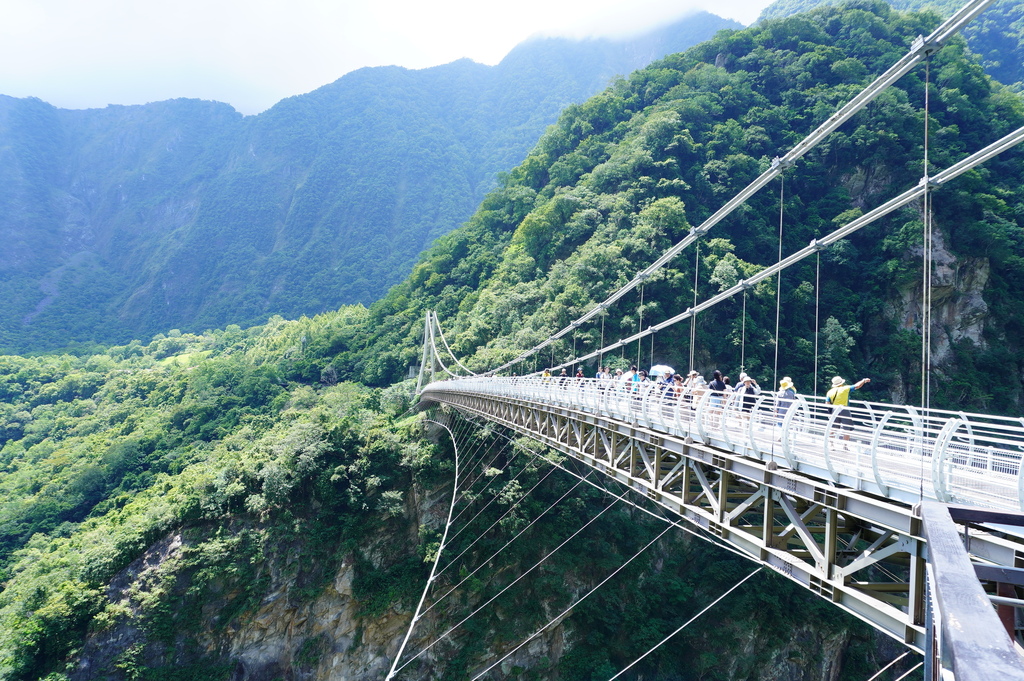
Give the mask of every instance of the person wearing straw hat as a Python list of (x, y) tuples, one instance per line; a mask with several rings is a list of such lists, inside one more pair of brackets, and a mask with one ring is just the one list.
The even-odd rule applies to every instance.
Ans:
[(780, 381), (779, 390), (776, 394), (776, 404), (778, 420), (778, 424), (781, 426), (790, 407), (795, 399), (796, 395), (794, 385), (792, 379), (787, 376)]
[[(849, 431), (853, 426), (853, 421), (851, 413), (848, 407), (849, 403), (850, 393), (861, 388), (872, 380), (868, 378), (864, 378), (852, 385), (847, 385), (844, 378), (835, 375), (832, 380), (832, 387), (828, 392), (826, 396), (827, 401), (839, 412), (836, 418), (836, 422), (842, 429)], [(845, 432), (843, 438), (848, 441), (850, 437), (849, 432)]]

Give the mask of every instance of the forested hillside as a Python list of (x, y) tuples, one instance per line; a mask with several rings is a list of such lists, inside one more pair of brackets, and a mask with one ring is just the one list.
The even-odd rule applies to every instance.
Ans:
[[(989, 75), (1018, 92), (1024, 92), (1024, 5), (1017, 0), (999, 0), (986, 9), (982, 14), (964, 29), (963, 33), (971, 50), (980, 56), (981, 63)], [(786, 17), (827, 4), (839, 4), (839, 0), (777, 0), (762, 12), (759, 21)], [(918, 11), (926, 9), (933, 9), (942, 13), (944, 17), (951, 15), (965, 4), (957, 0), (888, 0), (895, 9), (906, 11)]]
[(0, 351), (37, 351), (93, 342), (125, 342), (175, 328), (193, 332), (229, 324), (258, 325), (274, 313), (292, 317), (335, 309), (342, 303), (370, 303), (407, 275), (417, 256), (437, 237), (465, 222), (501, 173), (519, 162), (562, 109), (606, 87), (611, 79), (737, 25), (709, 14), (697, 14), (656, 32), (626, 41), (538, 39), (519, 45), (496, 67), (464, 60), (418, 72), (391, 66), (359, 70), (311, 93), (286, 99), (262, 114), (244, 118), (225, 104), (182, 100), (82, 111), (60, 110), (38, 100), (0, 99)]
[[(937, 14), (901, 14), (882, 2), (856, 2), (730, 32), (653, 64), (565, 113), (461, 228), (441, 238), (383, 300), (297, 320), (199, 334), (172, 332), (75, 356), (0, 357), (0, 678), (14, 680), (355, 678), (384, 677), (428, 574), (452, 486), (454, 452), (413, 410), (408, 368), (418, 363), (424, 310), (436, 309), (457, 353), (473, 368), (493, 367), (547, 337), (648, 264), (905, 52), (912, 39), (939, 24)], [(453, 423), (468, 446), (478, 484), (461, 501), (496, 531), (456, 537), (455, 549), (468, 551), (437, 584), (456, 586), (454, 596), (419, 622), (409, 650), (420, 650), (608, 507), (571, 547), (405, 672), (410, 679), (469, 679), (658, 535), (666, 527), (549, 467), (557, 458), (526, 441), (510, 443), (495, 430)], [(912, 73), (785, 174), (785, 190), (771, 186), (642, 288), (522, 372), (599, 345), (692, 306), (694, 274), (700, 299), (775, 261), (782, 198), (783, 252), (798, 248), (918, 182), (922, 169), (923, 75)], [(1019, 413), (1021, 396), (1024, 247), (1021, 152), (1014, 150), (936, 192), (936, 402)], [(822, 253), (821, 287), (813, 261), (787, 271), (781, 285), (780, 363), (804, 393), (813, 385), (816, 310), (820, 310), (820, 374), (872, 375), (871, 399), (918, 399), (921, 208), (912, 206)], [(859, 625), (777, 575), (759, 575), (636, 669), (646, 679), (861, 681), (897, 655)], [(607, 588), (501, 672), (511, 678), (604, 681), (748, 573), (752, 566), (681, 534), (669, 533)], [(1024, 102), (988, 76), (955, 40), (933, 59), (931, 162), (940, 169), (1024, 123)], [(776, 288), (766, 281), (740, 299), (701, 315), (696, 326), (696, 369), (745, 367), (767, 386), (773, 369)], [(689, 325), (604, 358), (610, 363), (689, 362)], [(551, 504), (554, 510), (490, 570), (470, 575), (472, 569)], [(537, 483), (520, 508), (511, 504)]]
[[(436, 309), (454, 347), (476, 369), (495, 367), (538, 343), (604, 298), (700, 223), (905, 52), (914, 38), (939, 24), (936, 14), (904, 15), (883, 4), (862, 2), (731, 32), (641, 70), (584, 104), (569, 108), (528, 157), (483, 203), (467, 226), (439, 240), (402, 283), (370, 311), (375, 354), (363, 357), (352, 375), (371, 383), (388, 383), (415, 363), (423, 309)], [(934, 381), (934, 404), (1015, 413), (1021, 402), (1024, 259), (1024, 202), (1019, 191), (1024, 171), (1020, 149), (1005, 153), (935, 195), (934, 364), (943, 379)], [(786, 271), (781, 284), (779, 375), (792, 375), (800, 390), (813, 392), (816, 346), (820, 388), (833, 374), (873, 376), (872, 398), (916, 402), (920, 392), (921, 206), (911, 205), (821, 252), (820, 289), (814, 258)], [(797, 250), (916, 184), (922, 175), (924, 66), (904, 78), (784, 174), (783, 255)], [(776, 181), (630, 296), (556, 345), (551, 353), (518, 367), (520, 373), (564, 360), (640, 329), (693, 306), (694, 267), (698, 267), (697, 298), (702, 301), (777, 259), (779, 248), (781, 182)], [(931, 172), (943, 168), (1022, 125), (1022, 98), (987, 77), (957, 38), (933, 58)], [(763, 282), (747, 295), (745, 323), (739, 298), (701, 314), (696, 323), (695, 368), (705, 374), (716, 368), (738, 373), (741, 365), (766, 385), (774, 375), (775, 280)], [(619, 349), (618, 362), (689, 364), (689, 323), (658, 332), (652, 345)], [(1005, 380), (991, 381), (986, 368), (999, 366)]]
[[(441, 430), (430, 437), (412, 407), (410, 383), (379, 389), (335, 381), (331, 370), (316, 382), (303, 379), (304, 363), (322, 355), (303, 341), (311, 337), (354, 338), (368, 321), (364, 308), (347, 308), (310, 319), (198, 335), (184, 334), (115, 348), (89, 357), (0, 358), (0, 576), (0, 679), (206, 681), (285, 679), (383, 679), (430, 570), (451, 491), (454, 460), (450, 442)], [(546, 565), (459, 628), (453, 637), (408, 670), (402, 678), (465, 679), (495, 652), (508, 650), (664, 531), (667, 526), (551, 467), (568, 464), (541, 448), (452, 421), (463, 447), (461, 516), (444, 561), (460, 556), (435, 582), (436, 608), (419, 622), (408, 653), (420, 651), (548, 553)], [(777, 575), (762, 574), (644, 663), (646, 678), (825, 680), (859, 681), (899, 653), (861, 625)], [(515, 662), (507, 677), (604, 681), (753, 570), (744, 560), (673, 530)], [(467, 580), (468, 572), (522, 531), (523, 537)], [(556, 546), (582, 528), (578, 537), (555, 554)], [(436, 598), (454, 587), (451, 599)]]

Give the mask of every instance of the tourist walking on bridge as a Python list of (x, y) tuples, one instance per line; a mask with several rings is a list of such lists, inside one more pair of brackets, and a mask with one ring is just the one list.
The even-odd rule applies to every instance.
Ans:
[(713, 379), (707, 386), (713, 391), (713, 395), (711, 399), (711, 404), (713, 408), (721, 408), (724, 396), (727, 391), (727, 387), (723, 379), (721, 371), (717, 369), (713, 371)]
[(849, 441), (850, 437), (849, 431), (853, 426), (852, 415), (848, 407), (849, 403), (850, 393), (861, 388), (872, 380), (868, 378), (864, 378), (851, 386), (846, 384), (845, 379), (836, 375), (832, 380), (832, 387), (826, 395), (827, 402), (837, 411), (836, 422), (840, 428), (846, 431), (843, 436), (844, 440)]
[(711, 404), (711, 414), (713, 427), (719, 427), (719, 417), (723, 410), (727, 393), (729, 392), (729, 387), (723, 379), (721, 371), (717, 369), (713, 371), (713, 380), (708, 384), (708, 388), (712, 391)]
[(693, 393), (697, 386), (698, 371), (694, 370), (690, 370), (687, 377), (684, 382), (684, 401), (686, 406), (692, 409), (694, 408)]
[(756, 396), (760, 394), (761, 390), (759, 385), (754, 378), (744, 373), (740, 373), (740, 382), (736, 388), (736, 392), (742, 394), (742, 408), (743, 412), (748, 413), (751, 411), (756, 401)]
[(776, 395), (776, 407), (779, 426), (783, 424), (785, 417), (796, 396), (794, 385), (791, 378), (787, 376), (780, 381), (779, 390)]

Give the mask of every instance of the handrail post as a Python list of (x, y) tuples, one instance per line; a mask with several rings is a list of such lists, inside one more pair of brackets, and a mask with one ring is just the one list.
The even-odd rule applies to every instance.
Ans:
[(801, 395), (797, 395), (796, 399), (792, 402), (783, 421), (781, 437), (782, 452), (789, 466), (793, 470), (798, 470), (798, 463), (792, 451), (792, 444), (789, 432), (798, 409), (804, 409), (805, 418), (810, 419), (812, 415), (805, 399)]
[(889, 488), (885, 483), (881, 474), (878, 463), (878, 447), (884, 427), (895, 412), (886, 412), (879, 423), (875, 426), (871, 441), (870, 450), (871, 462), (873, 475), (880, 492), (884, 495), (888, 495)]
[(945, 466), (946, 451), (953, 434), (958, 428), (961, 421), (959, 418), (950, 418), (943, 426), (936, 439), (932, 455), (932, 476), (933, 486), (937, 497), (940, 501), (949, 502), (951, 498), (948, 487), (948, 481)]
[[(1018, 465), (1017, 484), (1018, 504), (1021, 510), (1024, 511), (1024, 454), (1017, 461)], [(1022, 426), (1024, 424), (1024, 418), (1021, 419)]]
[[(832, 464), (830, 446), (831, 446), (830, 437), (840, 411), (832, 407), (825, 430), (823, 442), (823, 453), (826, 469), (832, 481), (838, 482), (839, 478)], [(841, 433), (837, 433), (837, 439), (842, 437)]]

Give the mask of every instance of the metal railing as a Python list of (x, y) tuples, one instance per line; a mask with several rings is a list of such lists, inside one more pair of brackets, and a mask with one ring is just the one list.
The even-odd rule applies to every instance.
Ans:
[(720, 394), (707, 389), (681, 390), (659, 383), (553, 377), (516, 377), (512, 378), (469, 378), (435, 382), (425, 387), (423, 392), (448, 391), (492, 396), (560, 408), (578, 410), (685, 437), (741, 455), (766, 460), (849, 487), (909, 503), (925, 499), (1012, 511), (1024, 510), (1024, 479), (1021, 462), (1024, 451), (1024, 419), (850, 400), (849, 407), (837, 408), (819, 397), (800, 395), (790, 400), (765, 391), (758, 395)]

